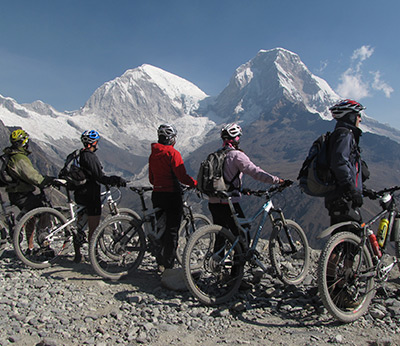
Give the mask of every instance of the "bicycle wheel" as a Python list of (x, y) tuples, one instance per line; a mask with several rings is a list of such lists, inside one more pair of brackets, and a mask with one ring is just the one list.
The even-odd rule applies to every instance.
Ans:
[(0, 219), (0, 256), (1, 258), (7, 246), (8, 240), (7, 241), (9, 231), (5, 224)]
[(220, 304), (229, 300), (237, 291), (239, 287), (243, 276), (244, 264), (244, 258), (240, 243), (236, 241), (236, 237), (228, 230), (218, 225), (209, 225), (200, 229), (191, 236), (185, 249), (183, 259), (183, 265), (186, 283), (189, 290), (201, 303), (208, 305)]
[(318, 287), (320, 295), (325, 307), (336, 319), (346, 323), (351, 322), (359, 318), (366, 312), (374, 294), (373, 288), (374, 284), (374, 269), (370, 253), (366, 246), (361, 246), (361, 239), (353, 233), (347, 232), (340, 232), (330, 238), (322, 252), (318, 267)]
[(280, 280), (287, 284), (291, 284), (296, 285), (302, 282), (308, 273), (310, 258), (310, 251), (306, 235), (300, 226), (295, 222), (291, 220), (286, 220), (286, 225), (283, 225), (282, 220), (276, 220), (276, 226), (272, 232), (269, 243), (269, 251), (271, 264), (274, 268), (276, 273)]
[(210, 225), (211, 221), (205, 216), (201, 214), (193, 214), (193, 223), (189, 217), (185, 217), (182, 221), (180, 228), (178, 232), (179, 237), (178, 238), (178, 245), (176, 250), (176, 254), (177, 260), (181, 265), (182, 263), (183, 253), (188, 240), (193, 233), (197, 230), (206, 225)]
[(13, 242), (14, 249), (19, 259), (26, 265), (39, 269), (48, 267), (57, 261), (60, 257), (64, 257), (69, 251), (72, 240), (72, 234), (67, 227), (63, 227), (67, 222), (67, 218), (60, 212), (52, 208), (46, 207), (41, 207), (32, 210), (23, 216), (16, 226), (14, 231)]
[(146, 249), (146, 242), (145, 235), (141, 227), (141, 222), (131, 216), (123, 215), (117, 215), (105, 219), (95, 231), (92, 237), (89, 248), (89, 254), (91, 263), (96, 273), (104, 278), (114, 280), (118, 280), (137, 268), (140, 264), (144, 256)]
[(136, 219), (140, 219), (140, 216), (134, 211), (128, 208), (118, 208), (118, 215), (125, 215), (133, 217)]

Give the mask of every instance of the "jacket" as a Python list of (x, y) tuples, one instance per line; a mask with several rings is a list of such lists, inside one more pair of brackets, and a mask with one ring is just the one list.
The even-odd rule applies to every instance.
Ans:
[[(227, 152), (224, 164), (224, 180), (228, 182), (232, 181), (233, 188), (238, 190), (240, 189), (243, 175), (244, 174), (248, 175), (254, 179), (268, 184), (279, 184), (279, 177), (270, 174), (254, 164), (250, 159), (243, 151), (239, 150), (231, 150)], [(228, 203), (224, 200), (222, 200), (217, 197), (209, 197), (209, 203)], [(240, 196), (231, 198), (234, 203), (240, 201)]]
[(171, 145), (165, 145), (158, 143), (151, 143), (151, 154), (149, 158), (149, 181), (154, 187), (154, 192), (176, 192), (180, 191), (179, 182), (194, 188), (197, 184), (197, 181), (187, 174), (181, 154)]
[(362, 181), (362, 168), (360, 151), (358, 143), (362, 132), (359, 128), (344, 122), (338, 121), (330, 139), (329, 147), (330, 163), (330, 167), (335, 177), (337, 188), (325, 198), (326, 202), (336, 200), (343, 197), (343, 194), (352, 190), (361, 193), (363, 188)]
[(8, 172), (10, 176), (16, 179), (16, 183), (6, 187), (6, 192), (11, 193), (26, 193), (35, 191), (35, 186), (42, 187), (45, 183), (48, 180), (38, 172), (33, 166), (31, 161), (27, 156), (32, 153), (23, 147), (16, 148), (8, 147), (3, 150), (5, 154), (10, 155), (10, 159), (8, 165)]

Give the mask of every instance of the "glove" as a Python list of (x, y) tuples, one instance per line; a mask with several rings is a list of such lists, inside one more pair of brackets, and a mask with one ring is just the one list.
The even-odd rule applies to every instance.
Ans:
[(369, 189), (365, 187), (363, 189), (363, 194), (364, 196), (369, 198), (369, 199), (373, 200), (377, 199), (377, 195), (376, 191), (372, 190), (373, 189)]
[(122, 177), (116, 176), (111, 176), (110, 179), (110, 185), (120, 187), (126, 187), (126, 182)]
[(362, 206), (363, 204), (363, 197), (361, 193), (357, 191), (351, 191), (351, 194), (352, 208), (354, 208), (354, 209)]

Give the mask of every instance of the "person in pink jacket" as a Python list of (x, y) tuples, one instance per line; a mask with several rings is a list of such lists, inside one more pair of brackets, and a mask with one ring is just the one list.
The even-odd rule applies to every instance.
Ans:
[[(243, 174), (248, 175), (254, 179), (269, 184), (283, 184), (284, 180), (265, 171), (253, 163), (250, 159), (239, 147), (240, 139), (242, 135), (242, 129), (237, 123), (231, 123), (222, 128), (221, 133), (221, 137), (223, 141), (223, 147), (228, 147), (234, 149), (227, 152), (224, 165), (224, 181), (230, 182), (231, 190), (237, 190), (239, 193), (238, 197), (232, 197), (232, 202), (239, 217), (244, 217), (243, 211), (239, 203), (240, 199), (240, 193), (241, 185)], [(208, 206), (213, 218), (213, 223), (222, 226), (231, 230), (233, 234), (238, 235), (238, 230), (232, 217), (230, 209), (226, 200), (215, 197), (210, 197)], [(248, 288), (244, 282), (241, 286), (242, 289)]]

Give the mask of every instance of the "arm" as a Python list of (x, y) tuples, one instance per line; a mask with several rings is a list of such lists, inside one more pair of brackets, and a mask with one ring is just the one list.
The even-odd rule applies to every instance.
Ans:
[(238, 151), (236, 154), (236, 167), (243, 173), (248, 175), (254, 179), (265, 183), (274, 184), (278, 184), (282, 182), (282, 179), (267, 172), (263, 170), (259, 167), (254, 164), (244, 152)]
[(173, 172), (179, 181), (180, 182), (191, 187), (195, 187), (197, 185), (197, 181), (187, 174), (182, 157), (178, 151), (174, 151), (174, 153), (171, 158), (171, 167)]

